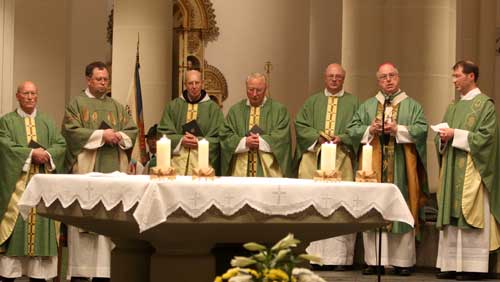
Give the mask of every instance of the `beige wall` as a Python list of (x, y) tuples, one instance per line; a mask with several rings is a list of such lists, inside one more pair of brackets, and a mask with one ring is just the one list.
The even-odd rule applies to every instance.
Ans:
[(208, 44), (205, 55), (208, 62), (218, 67), (225, 76), (228, 83), (229, 98), (223, 103), (225, 112), (236, 102), (246, 97), (245, 86), (245, 77), (252, 72), (264, 72), (264, 65), (266, 61), (271, 61), (273, 65), (271, 76), (271, 96), (286, 105), (293, 116), (308, 96), (322, 86), (322, 73), (327, 62), (340, 60), (341, 1), (328, 1), (276, 0), (272, 1), (262, 0), (247, 1), (239, 0), (230, 1), (222, 0), (213, 0), (217, 23), (220, 28), (220, 35), (217, 41)]
[(138, 34), (140, 38), (141, 85), (144, 109), (144, 120), (146, 129), (153, 124), (159, 122), (166, 104), (170, 99), (171, 95), (172, 43), (172, 0), (149, 0), (145, 1), (125, 0), (115, 0), (115, 12), (113, 40), (113, 84), (112, 89), (113, 95), (119, 102), (126, 103), (134, 71)]
[[(346, 89), (352, 89), (354, 93), (364, 99), (372, 96), (378, 91), (375, 75), (378, 65), (384, 62), (390, 61), (397, 65), (400, 72), (401, 82), (401, 88), (410, 96), (415, 99), (422, 105), (429, 124), (435, 124), (440, 121), (448, 104), (454, 97), (454, 91), (451, 83), (450, 68), (455, 61), (456, 37), (456, 2), (452, 0), (424, 0), (420, 1), (406, 0), (376, 0), (370, 1), (356, 0), (344, 1), (342, 62), (350, 72), (349, 79), (346, 83)], [(437, 162), (433, 142), (434, 133), (429, 132), (427, 162), (430, 179), (431, 189), (434, 190), (437, 184)]]
[(13, 89), (13, 65), (14, 43), (14, 27), (15, 5), (14, 0), (0, 0), (0, 116), (10, 111), (14, 102)]
[(51, 114), (59, 125), (63, 118), (65, 106), (71, 96), (75, 95), (85, 88), (84, 73), (84, 66), (91, 61), (105, 59), (106, 47), (107, 2), (100, 0), (70, 0), (46, 0), (42, 1), (30, 0), (15, 0), (15, 44), (13, 82), (15, 86), (25, 80), (31, 80), (38, 85), (40, 94), (38, 104), (40, 109)]

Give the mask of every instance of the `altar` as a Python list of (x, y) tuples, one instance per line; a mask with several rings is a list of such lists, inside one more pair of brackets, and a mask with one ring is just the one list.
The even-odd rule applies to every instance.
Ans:
[(396, 185), (384, 183), (322, 182), (300, 179), (274, 178), (249, 178), (223, 177), (212, 179), (193, 179), (189, 177), (178, 177), (174, 180), (152, 180), (147, 176), (131, 176), (120, 173), (106, 174), (93, 173), (85, 175), (35, 175), (29, 184), (19, 204), (21, 213), (26, 215), (31, 207), (36, 207), (39, 214), (76, 226), (111, 237), (116, 246), (112, 254), (112, 281), (173, 281), (178, 282), (213, 281), (215, 265), (210, 251), (216, 243), (275, 242), (291, 232), (305, 244), (311, 241), (379, 227), (390, 221), (400, 221), (413, 225), (413, 219), (404, 199)]

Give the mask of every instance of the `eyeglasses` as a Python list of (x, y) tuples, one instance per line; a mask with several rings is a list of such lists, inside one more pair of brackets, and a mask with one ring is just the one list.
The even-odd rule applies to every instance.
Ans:
[(333, 75), (333, 74), (331, 75), (327, 75), (327, 78), (333, 80), (342, 80), (346, 77), (345, 76), (341, 75), (336, 75), (338, 74)]
[(398, 75), (398, 73), (394, 73), (394, 72), (392, 73), (384, 74), (380, 74), (378, 77), (379, 80), (383, 80), (392, 79), (396, 78)]

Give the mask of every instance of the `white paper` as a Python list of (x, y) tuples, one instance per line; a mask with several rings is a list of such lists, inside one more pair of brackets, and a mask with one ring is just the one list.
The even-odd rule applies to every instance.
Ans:
[(449, 127), (448, 123), (444, 122), (446, 123), (441, 123), (434, 125), (432, 125), (430, 126), (433, 131), (437, 133), (438, 133), (440, 129), (449, 128)]

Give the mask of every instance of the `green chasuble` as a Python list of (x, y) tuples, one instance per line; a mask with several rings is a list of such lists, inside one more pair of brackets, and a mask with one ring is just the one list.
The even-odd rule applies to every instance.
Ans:
[[(57, 256), (56, 225), (54, 221), (37, 215), (36, 210), (32, 209), (26, 221), (21, 217), (17, 205), (29, 181), (34, 174), (41, 173), (50, 173), (61, 172), (64, 163), (65, 141), (57, 129), (53, 120), (45, 114), (37, 112), (34, 118), (20, 116), (16, 111), (7, 114), (0, 119), (0, 238), (0, 253), (9, 256)], [(22, 170), (32, 150), (28, 145), (30, 140), (35, 141), (46, 149), (52, 158), (56, 170), (52, 170), (51, 166), (31, 164), (27, 172)]]
[[(255, 166), (255, 176), (282, 177), (286, 177), (291, 176), (292, 159), (291, 153), (290, 117), (286, 107), (270, 98), (266, 98), (263, 104), (259, 107), (251, 107), (248, 103), (247, 99), (242, 100), (230, 108), (223, 126), (220, 131), (221, 147), (221, 161), (222, 175), (237, 176), (251, 176), (250, 168)], [(249, 152), (235, 153), (237, 147), (241, 140), (248, 133), (252, 123), (257, 124), (264, 132), (259, 136), (266, 141), (271, 147), (271, 153), (261, 151), (253, 152)], [(253, 116), (254, 110), (256, 110), (257, 116)], [(255, 159), (251, 155), (255, 155)], [(256, 160), (252, 164), (252, 160)]]
[[(499, 157), (498, 153), (500, 143), (497, 117), (493, 100), (486, 95), (480, 94), (470, 100), (462, 100), (456, 101), (449, 105), (442, 122), (447, 122), (450, 128), (460, 129), (468, 131), (468, 143), (470, 147), (470, 153), (452, 146), (451, 140), (443, 146), (446, 147), (437, 150), (441, 168), (437, 197), (439, 210), (438, 214), (437, 227), (441, 228), (446, 225), (453, 225), (462, 228), (483, 228), (485, 220), (490, 220), (490, 229), (496, 230), (500, 221), (500, 184)], [(489, 192), (489, 198), (491, 218), (483, 218), (483, 187)], [(439, 146), (439, 136), (435, 136), (436, 146)], [(499, 241), (496, 246), (490, 249), (498, 248)]]
[(341, 97), (327, 97), (323, 91), (308, 98), (296, 116), (295, 125), (297, 143), (295, 157), (295, 163), (299, 178), (312, 178), (315, 170), (319, 169), (319, 161), (321, 144), (317, 143), (314, 148), (314, 153), (308, 150), (318, 139), (321, 133), (331, 136), (339, 136), (343, 143), (337, 147), (336, 167), (342, 174), (342, 179), (352, 181), (353, 179), (353, 169), (355, 162), (353, 149), (351, 140), (345, 131), (346, 127), (350, 122), (354, 113), (357, 109), (359, 105), (359, 101), (357, 97), (346, 92)]
[[(188, 103), (183, 97), (179, 97), (171, 101), (165, 109), (161, 120), (158, 127), (158, 131), (160, 135), (165, 134), (171, 141), (172, 153), (184, 136), (184, 132), (182, 126), (191, 120), (195, 120), (202, 132), (204, 136), (198, 136), (198, 140), (205, 139), (209, 142), (209, 159), (211, 166), (216, 170), (216, 175), (220, 175), (220, 164), (219, 157), (220, 151), (219, 130), (224, 121), (224, 116), (219, 106), (206, 95), (202, 100), (196, 103)], [(188, 149), (180, 145), (180, 151), (172, 156), (172, 165), (180, 175), (191, 175), (193, 169), (198, 167), (198, 158), (197, 149)]]
[[(123, 149), (118, 146), (113, 146), (106, 144), (94, 150), (87, 150), (83, 148), (95, 130), (102, 129), (108, 127), (125, 134), (131, 139), (132, 143), (135, 142), (138, 130), (132, 118), (123, 106), (115, 100), (107, 96), (100, 98), (89, 98), (84, 91), (75, 98), (67, 105), (62, 129), (62, 133), (66, 140), (68, 145), (68, 149), (66, 155), (66, 167), (68, 172), (79, 173), (84, 173), (93, 171), (107, 173), (115, 171), (126, 171), (128, 164), (128, 159)], [(83, 151), (90, 154), (84, 154), (80, 155)], [(84, 165), (88, 167), (83, 168)]]
[[(409, 97), (402, 91), (397, 94), (393, 94), (391, 105), (392, 109), (392, 115), (398, 125), (406, 126), (413, 143), (401, 144), (397, 143), (394, 136), (390, 137), (388, 144), (384, 146), (384, 169), (381, 168), (381, 160), (382, 154), (380, 145), (382, 137), (375, 135), (371, 143), (373, 147), (373, 158), (372, 168), (377, 174), (378, 181), (394, 183), (400, 190), (406, 201), (415, 220), (415, 225), (418, 236), (419, 228), (419, 216), (423, 216), (423, 207), (428, 191), (428, 186), (426, 170), (426, 151), (427, 125), (422, 108), (419, 103)], [(376, 96), (369, 99), (362, 104), (354, 115), (352, 122), (347, 126), (347, 132), (351, 137), (355, 150), (359, 152), (362, 159), (360, 142), (366, 130), (376, 117), (381, 120), (384, 97), (380, 91)], [(405, 233), (412, 230), (411, 226), (400, 222), (393, 222), (391, 232), (396, 233)]]

